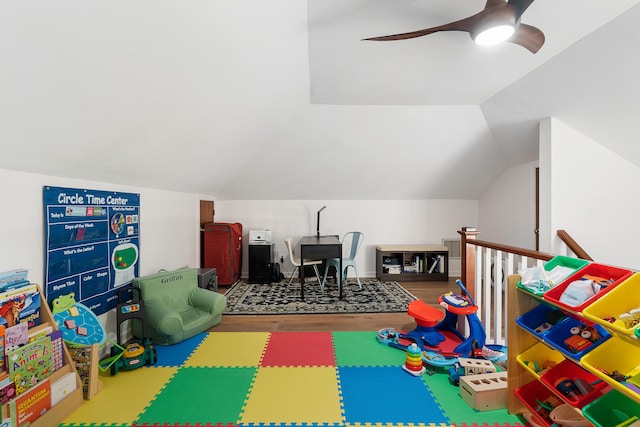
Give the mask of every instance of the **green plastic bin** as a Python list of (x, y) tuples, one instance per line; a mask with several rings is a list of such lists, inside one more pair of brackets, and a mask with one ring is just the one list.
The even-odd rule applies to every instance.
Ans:
[(584, 416), (590, 421), (598, 427), (615, 427), (627, 425), (635, 419), (640, 419), (640, 404), (615, 390), (613, 390), (583, 407), (582, 411)]

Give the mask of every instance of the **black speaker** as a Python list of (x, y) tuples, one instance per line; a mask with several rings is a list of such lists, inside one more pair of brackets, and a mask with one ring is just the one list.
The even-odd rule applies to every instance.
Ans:
[(197, 273), (198, 275), (198, 287), (206, 289), (216, 292), (218, 288), (217, 272), (215, 268), (200, 268)]
[(249, 244), (249, 283), (272, 283), (272, 271), (274, 259), (274, 255), (273, 244)]

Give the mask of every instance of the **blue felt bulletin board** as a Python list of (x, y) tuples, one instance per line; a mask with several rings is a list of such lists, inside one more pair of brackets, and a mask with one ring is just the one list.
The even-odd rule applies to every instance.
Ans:
[(117, 293), (124, 286), (129, 285), (134, 277), (138, 276), (140, 208), (140, 194), (44, 186), (43, 191), (45, 226), (45, 293), (48, 303), (60, 296), (74, 293), (76, 302), (81, 302), (98, 315), (108, 311), (117, 305)]

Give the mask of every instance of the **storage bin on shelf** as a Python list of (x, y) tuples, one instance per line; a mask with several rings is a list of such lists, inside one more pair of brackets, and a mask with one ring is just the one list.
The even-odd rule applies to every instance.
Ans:
[[(589, 263), (589, 261), (565, 256), (558, 255), (545, 263), (543, 267), (552, 283), (552, 288), (563, 282), (568, 277), (575, 273)], [(542, 296), (545, 292), (535, 291), (530, 289), (518, 282), (517, 286), (525, 291), (538, 296)]]
[(514, 393), (518, 398), (531, 412), (538, 423), (548, 427), (553, 423), (550, 418), (550, 414), (553, 409), (564, 403), (560, 399), (543, 384), (537, 380), (535, 380), (515, 389)]
[(549, 347), (542, 342), (538, 342), (528, 349), (516, 357), (517, 362), (530, 372), (534, 377), (539, 378), (542, 373), (561, 362), (565, 359), (561, 353), (556, 350)]
[[(604, 296), (633, 274), (631, 270), (595, 263), (590, 263), (576, 272), (561, 283), (543, 294), (543, 298), (563, 309), (576, 313), (580, 313), (588, 306)], [(585, 275), (602, 278), (611, 281), (603, 289), (599, 290), (596, 294), (586, 298), (585, 300), (575, 305), (568, 304), (561, 300), (563, 295), (572, 284), (573, 282), (581, 280)]]
[[(604, 390), (608, 387), (606, 383), (599, 380), (597, 376), (568, 360), (563, 361), (540, 375), (541, 381), (551, 389), (557, 391), (557, 395), (568, 404), (580, 408), (604, 394)], [(582, 381), (590, 391), (585, 390), (585, 394), (582, 393), (578, 385), (578, 381)]]
[[(640, 402), (640, 345), (624, 340), (613, 339), (606, 342), (583, 357), (581, 361), (582, 366), (607, 382), (615, 389), (638, 402)], [(623, 377), (628, 379), (628, 381), (618, 381), (611, 376), (616, 373)]]
[(640, 273), (636, 273), (622, 282), (608, 293), (594, 302), (584, 309), (583, 316), (588, 319), (602, 325), (609, 330), (625, 337), (630, 337), (634, 335), (634, 331), (640, 323)]
[(635, 421), (640, 419), (640, 405), (633, 400), (615, 390), (613, 390), (582, 408), (583, 415), (590, 421), (598, 427), (620, 427), (627, 426)]
[[(553, 347), (558, 350), (568, 358), (578, 361), (586, 354), (606, 341), (611, 337), (611, 334), (598, 324), (591, 326), (573, 317), (568, 317), (551, 328), (544, 336), (544, 341)], [(592, 333), (591, 338), (584, 338), (581, 333), (574, 334), (573, 332), (587, 330), (591, 328)]]
[(569, 404), (562, 404), (557, 407), (551, 412), (550, 417), (554, 424), (564, 427), (592, 427), (592, 424), (577, 410)]
[(520, 326), (534, 335), (541, 339), (548, 333), (551, 327), (552, 327), (568, 316), (560, 310), (550, 305), (542, 303), (531, 310), (523, 314), (516, 319), (516, 323)]

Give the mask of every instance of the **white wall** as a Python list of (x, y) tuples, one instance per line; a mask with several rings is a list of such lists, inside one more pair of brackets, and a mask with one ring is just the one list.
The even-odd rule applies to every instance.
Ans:
[(478, 221), (480, 234), (479, 239), (535, 250), (535, 170), (537, 162), (517, 166), (508, 169), (495, 180), (479, 201), (479, 208)]
[(252, 229), (271, 229), (278, 261), (282, 255), (286, 258), (281, 270), (286, 274), (293, 271), (293, 267), (287, 258), (283, 240), (289, 237), (297, 239), (304, 235), (315, 235), (317, 211), (323, 206), (328, 206), (321, 214), (320, 229), (321, 234), (336, 234), (341, 236), (348, 231), (363, 231), (364, 241), (356, 260), (361, 277), (375, 277), (375, 246), (386, 244), (441, 244), (441, 238), (459, 237), (457, 231), (463, 226), (476, 226), (478, 211), (477, 200), (369, 200), (361, 201), (329, 200), (325, 201), (307, 200), (295, 201), (241, 200), (239, 201), (216, 201), (215, 222), (239, 222), (243, 225), (244, 247), (243, 276), (246, 277), (248, 269), (247, 257), (248, 231)]
[(541, 194), (541, 212), (546, 213), (541, 219), (541, 251), (555, 253), (563, 253), (563, 246), (555, 234), (557, 229), (565, 229), (595, 261), (640, 270), (640, 255), (637, 250), (637, 242), (640, 238), (640, 229), (636, 224), (637, 214), (640, 210), (640, 199), (636, 193), (640, 179), (640, 168), (556, 119), (545, 119), (540, 126), (540, 148)]
[[(20, 268), (29, 269), (29, 279), (33, 282), (44, 285), (44, 228), (43, 187), (47, 185), (53, 186), (139, 193), (141, 201), (140, 214), (140, 246), (139, 271), (140, 275), (152, 274), (161, 269), (173, 269), (185, 266), (199, 267), (199, 196), (194, 194), (170, 192), (49, 176), (18, 172), (0, 169), (0, 198), (2, 202), (0, 212), (0, 272)], [(111, 338), (115, 340), (115, 317), (113, 311), (100, 316)]]
[(140, 261), (139, 270), (141, 275), (154, 273), (161, 269), (172, 269), (187, 265), (197, 267), (199, 262), (199, 195), (155, 190), (18, 172), (0, 169), (0, 198), (2, 205), (0, 212), (0, 235), (2, 239), (0, 246), (0, 272), (17, 268), (26, 268), (30, 270), (29, 279), (42, 285), (44, 280), (44, 252), (43, 187), (47, 185), (54, 186), (140, 193)]

